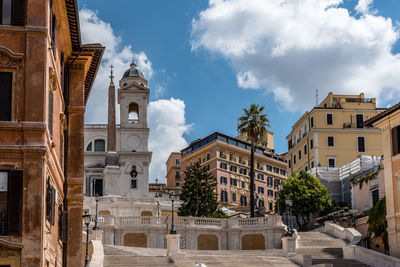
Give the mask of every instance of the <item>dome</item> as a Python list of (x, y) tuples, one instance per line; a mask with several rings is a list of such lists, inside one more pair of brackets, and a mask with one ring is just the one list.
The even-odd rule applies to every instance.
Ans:
[(124, 72), (122, 79), (124, 79), (130, 77), (139, 77), (143, 79), (145, 79), (145, 78), (142, 72), (136, 68), (138, 66), (134, 63), (136, 62), (132, 62), (129, 69)]

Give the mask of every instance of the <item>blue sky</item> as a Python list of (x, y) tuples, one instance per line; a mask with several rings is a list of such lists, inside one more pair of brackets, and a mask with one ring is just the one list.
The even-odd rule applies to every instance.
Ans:
[[(155, 107), (159, 100), (180, 100), (178, 109), (183, 113), (183, 119), (177, 123), (181, 129), (177, 135), (181, 140), (169, 149), (176, 149), (198, 138), (204, 137), (213, 132), (218, 131), (232, 136), (236, 136), (236, 121), (243, 109), (253, 103), (264, 105), (271, 122), (271, 129), (275, 134), (275, 148), (278, 153), (285, 152), (287, 147), (285, 138), (294, 122), (307, 110), (311, 109), (315, 102), (315, 89), (319, 88), (319, 101), (323, 99), (329, 91), (340, 93), (354, 93), (365, 92), (367, 97), (377, 97), (381, 107), (399, 102), (400, 81), (397, 77), (400, 70), (398, 28), (400, 1), (396, 0), (373, 1), (335, 0), (288, 0), (289, 4), (284, 7), (275, 4), (284, 0), (241, 0), (233, 1), (211, 0), (152, 0), (140, 1), (136, 0), (114, 1), (98, 0), (78, 0), (80, 10), (93, 11), (99, 24), (104, 23), (113, 31), (110, 38), (100, 30), (88, 38), (88, 24), (81, 18), (82, 35), (85, 41), (112, 42), (112, 38), (119, 40), (99, 74), (88, 105), (86, 123), (106, 122), (106, 116), (101, 112), (105, 107), (100, 103), (108, 85), (107, 66), (114, 55), (120, 59), (120, 63), (127, 68), (131, 53), (142, 53), (144, 73), (149, 75), (150, 98)], [(150, 129), (158, 134), (153, 139), (162, 139), (165, 133)], [(326, 3), (321, 8), (314, 7), (318, 1)], [(164, 161), (165, 155), (158, 161), (153, 161), (156, 165)], [(153, 176), (162, 176), (161, 172), (153, 172)], [(116, 76), (117, 81), (121, 72), (121, 67)], [(166, 105), (172, 102), (162, 102)]]

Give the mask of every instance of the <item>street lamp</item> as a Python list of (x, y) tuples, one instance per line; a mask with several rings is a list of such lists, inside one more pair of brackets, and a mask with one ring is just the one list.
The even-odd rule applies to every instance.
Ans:
[(293, 232), (291, 224), (289, 221), (289, 215), (292, 215), (290, 214), (291, 208), (291, 207), (293, 203), (290, 197), (289, 196), (285, 198), (285, 203), (288, 208), (287, 213), (287, 224), (288, 230), (286, 235), (291, 237), (293, 234)]
[(87, 229), (86, 230), (86, 252), (85, 263), (85, 267), (90, 267), (89, 264), (89, 234), (90, 234), (89, 230), (89, 226), (91, 219), (91, 215), (86, 212), (85, 213), (82, 217)]
[(174, 201), (178, 199), (179, 194), (175, 192), (175, 193), (170, 194), (170, 198), (172, 203), (172, 218), (170, 234), (176, 234), (174, 222)]
[(97, 194), (95, 195), (96, 207), (95, 220), (95, 224), (93, 228), (93, 230), (99, 230), (98, 223), (98, 209), (99, 195)]

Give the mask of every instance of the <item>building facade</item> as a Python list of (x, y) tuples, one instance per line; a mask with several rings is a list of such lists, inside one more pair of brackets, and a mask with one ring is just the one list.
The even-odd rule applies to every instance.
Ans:
[(166, 172), (167, 186), (171, 187), (172, 186), (180, 187), (183, 180), (181, 176), (181, 166), (180, 162), (181, 158), (181, 153), (177, 152), (172, 152), (169, 157), (166, 163)]
[(327, 97), (317, 106), (313, 108), (310, 112), (306, 112), (292, 127), (292, 132), (287, 136), (288, 148), (285, 158), (288, 162), (288, 171), (290, 176), (293, 173), (298, 173), (302, 170), (307, 171), (317, 166), (328, 167), (342, 166), (362, 155), (378, 156), (382, 156), (382, 143), (380, 130), (373, 127), (364, 127), (363, 122), (385, 110), (386, 109), (376, 108), (376, 102), (375, 98), (365, 98), (363, 92), (359, 95), (336, 95), (329, 93)]
[(0, 265), (17, 267), (22, 266), (82, 266), (82, 253), (83, 169), (83, 126), (85, 107), (104, 49), (100, 44), (81, 45), (78, 15), (78, 7), (75, 1), (51, 1), (11, 0), (0, 2), (0, 171)]
[(86, 196), (95, 196), (96, 194), (100, 196), (147, 196), (149, 192), (149, 167), (151, 160), (152, 153), (148, 151), (148, 146), (149, 130), (147, 120), (147, 106), (149, 98), (149, 90), (147, 87), (147, 82), (142, 73), (133, 61), (130, 67), (124, 74), (122, 78), (119, 82), (118, 97), (118, 102), (120, 105), (120, 124), (116, 126), (115, 117), (115, 87), (113, 81), (110, 82), (108, 101), (108, 124), (99, 124), (85, 125), (85, 190)]
[[(250, 191), (249, 193), (250, 151), (251, 145), (239, 139), (230, 137), (220, 133), (216, 132), (204, 138), (196, 141), (186, 148), (181, 151), (181, 169), (182, 171), (196, 162), (200, 161), (202, 166), (206, 166), (217, 181), (217, 192), (220, 205), (225, 206), (231, 209), (244, 210), (248, 210)], [(255, 191), (257, 202), (257, 206), (262, 213), (274, 213), (275, 205), (275, 198), (280, 185), (288, 178), (286, 173), (287, 167), (286, 161), (278, 155), (268, 152), (263, 147), (257, 147), (255, 154)]]
[(389, 249), (392, 256), (400, 257), (400, 188), (400, 103), (385, 111), (365, 122), (366, 126), (378, 127), (382, 131), (383, 153), (383, 161), (386, 203), (386, 215), (388, 226)]

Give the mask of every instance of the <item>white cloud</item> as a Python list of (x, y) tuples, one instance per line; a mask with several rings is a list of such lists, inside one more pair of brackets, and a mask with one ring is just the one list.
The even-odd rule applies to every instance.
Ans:
[(150, 179), (154, 180), (156, 178), (162, 181), (165, 181), (166, 171), (166, 166), (165, 164), (171, 152), (178, 152), (188, 145), (186, 141), (183, 137), (183, 134), (187, 133), (190, 129), (191, 125), (187, 125), (185, 119), (185, 103), (181, 100), (172, 98), (168, 100), (164, 99), (150, 102), (149, 107), (149, 117), (150, 137), (149, 148), (153, 153), (153, 158), (150, 167)]
[[(204, 50), (221, 55), (228, 60), (237, 74), (238, 85), (243, 88), (265, 88), (285, 109), (298, 110), (314, 105), (314, 93), (317, 88), (321, 97), (325, 97), (330, 90), (336, 93), (365, 93), (367, 97), (378, 97), (379, 102), (389, 91), (400, 92), (400, 54), (392, 54), (392, 47), (399, 38), (399, 32), (390, 19), (364, 12), (359, 18), (350, 15), (347, 9), (339, 7), (343, 0), (209, 0), (209, 7), (200, 13), (199, 17), (193, 20), (191, 38), (192, 50)], [(361, 0), (358, 4), (358, 9), (367, 12), (372, 2)]]
[[(100, 43), (106, 47), (102, 62), (98, 71), (95, 82), (90, 95), (85, 116), (86, 123), (107, 123), (107, 104), (108, 88), (110, 80), (110, 65), (114, 65), (114, 83), (118, 89), (118, 82), (126, 69), (128, 69), (133, 57), (135, 57), (136, 63), (150, 84), (155, 73), (150, 60), (143, 51), (133, 52), (131, 45), (121, 47), (121, 37), (115, 35), (112, 26), (108, 23), (101, 20), (95, 12), (89, 9), (85, 8), (80, 11), (80, 20), (83, 43)], [(163, 99), (149, 103), (148, 114), (149, 128), (150, 126), (149, 148), (153, 153), (152, 162), (150, 166), (150, 179), (154, 180), (156, 178), (162, 181), (165, 176), (165, 163), (170, 153), (183, 148), (188, 144), (182, 135), (188, 131), (190, 126), (185, 124), (185, 106), (184, 101), (172, 98), (169, 100)], [(155, 88), (150, 90), (155, 94), (157, 98), (161, 96), (165, 89), (165, 85), (154, 84)], [(119, 106), (117, 106), (117, 121), (119, 121)], [(164, 69), (160, 72), (166, 72)]]
[(368, 13), (371, 6), (373, 2), (373, 0), (359, 0), (357, 6), (356, 4), (355, 10), (359, 13), (363, 14)]

